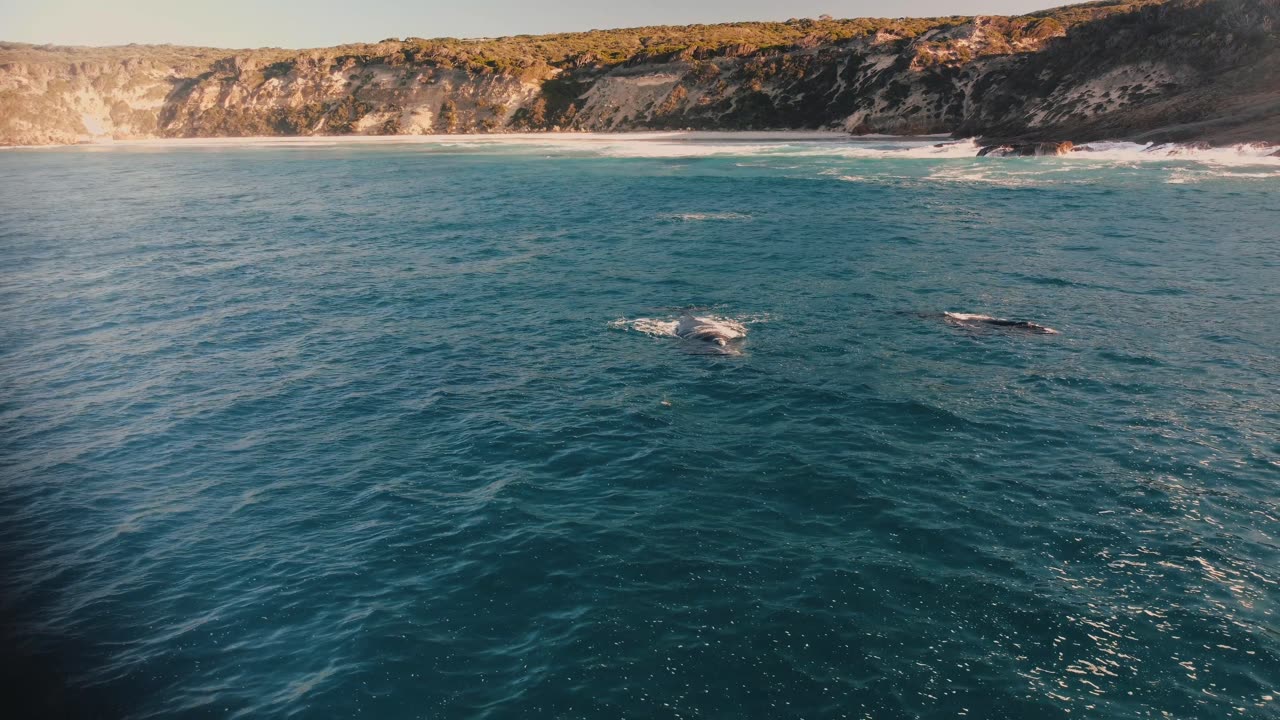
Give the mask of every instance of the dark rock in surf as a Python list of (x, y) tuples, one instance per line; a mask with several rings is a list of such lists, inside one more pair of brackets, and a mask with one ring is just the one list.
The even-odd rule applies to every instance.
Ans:
[(1070, 153), (1074, 148), (1073, 142), (1068, 141), (1049, 142), (1006, 144), (983, 147), (978, 153), (978, 157), (1023, 157), (1058, 156)]
[(1154, 145), (1142, 151), (1145, 153), (1160, 154), (1172, 156), (1178, 156), (1199, 151), (1203, 151), (1213, 149), (1210, 143), (1202, 141), (1195, 141), (1186, 143), (1170, 143)]

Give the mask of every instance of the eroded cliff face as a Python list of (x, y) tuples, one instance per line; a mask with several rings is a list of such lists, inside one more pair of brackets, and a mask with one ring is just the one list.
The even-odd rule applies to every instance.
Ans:
[[(87, 61), (49, 62), (39, 51), (21, 52), (21, 60), (0, 63), (0, 143), (33, 145), (80, 142), (107, 137), (130, 138), (156, 137), (162, 133), (158, 119), (183, 68), (164, 62), (155, 62), (143, 58), (114, 61), (91, 60)], [(4, 55), (12, 57), (15, 53), (10, 49)]]
[[(517, 38), (473, 43), (408, 40), (314, 51), (224, 51), (184, 48), (73, 49), (0, 44), (0, 144), (41, 144), (136, 138), (348, 134), (419, 134), (571, 130), (610, 131), (665, 129), (839, 129), (856, 133), (918, 134), (932, 133), (1078, 140), (1136, 138), (1179, 140), (1200, 137), (1280, 142), (1275, 122), (1280, 105), (1280, 0), (1150, 0), (1069, 7), (1022, 17), (949, 18), (930, 21), (817, 21), (662, 29), (666, 34), (632, 32), (621, 42), (612, 34)], [(784, 38), (784, 43), (751, 43), (762, 38)], [(608, 55), (588, 49), (594, 42)]]
[(232, 56), (216, 63), (210, 72), (175, 86), (157, 121), (165, 137), (265, 135), (372, 134), (421, 134), (495, 131), (509, 127), (516, 112), (533, 101), (542, 92), (539, 80), (422, 63), (388, 61), (397, 48), (381, 48), (371, 59), (315, 53), (267, 64), (253, 54)]

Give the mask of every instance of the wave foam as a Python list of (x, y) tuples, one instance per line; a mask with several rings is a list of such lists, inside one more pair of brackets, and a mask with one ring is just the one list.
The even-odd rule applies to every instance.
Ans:
[[(778, 131), (754, 132), (683, 131), (627, 133), (550, 133), (400, 136), (332, 136), (176, 139), (125, 141), (75, 146), (77, 150), (118, 151), (134, 148), (223, 148), (227, 147), (324, 148), (347, 145), (376, 146), (396, 145), (421, 148), (423, 152), (521, 154), (554, 157), (593, 157), (649, 159), (752, 158), (748, 166), (778, 170), (780, 159), (971, 161), (987, 168), (1021, 168), (1033, 163), (1037, 168), (1133, 165), (1144, 163), (1197, 163), (1212, 166), (1268, 166), (1280, 169), (1276, 146), (1255, 143), (1213, 148), (1198, 144), (1143, 144), (1128, 142), (1091, 142), (1078, 145), (1073, 152), (1060, 156), (1040, 158), (977, 158), (981, 145), (973, 139), (949, 140), (942, 136), (889, 137), (885, 136), (852, 136), (838, 131)], [(969, 181), (1015, 184), (1019, 181), (1004, 177), (967, 177)], [(837, 172), (856, 182), (864, 173)]]
[(676, 220), (687, 222), (716, 221), (747, 221), (752, 219), (752, 216), (746, 214), (733, 212), (709, 212), (705, 213), (680, 213), (661, 216), (665, 219)]
[(1218, 165), (1280, 165), (1280, 157), (1275, 157), (1278, 147), (1256, 143), (1250, 143), (1219, 147), (1211, 147), (1193, 144), (1142, 144), (1127, 142), (1096, 142), (1079, 145), (1066, 157), (1072, 159), (1133, 162), (1150, 162), (1189, 161)]
[(1205, 181), (1222, 179), (1233, 180), (1261, 180), (1280, 179), (1280, 172), (1245, 172), (1229, 170), (1221, 170), (1205, 169), (1197, 170), (1186, 168), (1173, 170), (1165, 184), (1193, 184)]
[(949, 182), (983, 184), (995, 186), (1014, 188), (1051, 184), (1076, 183), (1086, 183), (1087, 179), (1064, 179), (1057, 174), (1072, 171), (1072, 166), (1042, 164), (1013, 166), (1020, 169), (1001, 164), (988, 163), (985, 158), (961, 165), (951, 164), (939, 167), (922, 178), (931, 182)]

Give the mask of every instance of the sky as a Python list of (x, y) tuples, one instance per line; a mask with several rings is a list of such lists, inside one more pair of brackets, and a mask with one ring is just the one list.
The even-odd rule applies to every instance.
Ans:
[(866, 0), (632, 0), (623, 3), (604, 0), (29, 0), (0, 0), (0, 40), (71, 45), (174, 44), (237, 48), (264, 47), (304, 48), (405, 37), (490, 37), (664, 24), (710, 23), (749, 20), (785, 20), (792, 17), (887, 17), (1021, 13), (1066, 3), (1070, 0), (901, 0), (889, 3)]

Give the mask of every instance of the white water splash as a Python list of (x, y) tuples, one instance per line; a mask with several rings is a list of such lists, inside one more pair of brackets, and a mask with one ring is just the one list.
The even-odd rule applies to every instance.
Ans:
[(620, 318), (609, 323), (610, 329), (630, 330), (654, 337), (675, 337), (675, 330), (678, 325), (678, 319), (659, 319), (642, 317), (633, 319)]
[(656, 318), (644, 317), (630, 319), (620, 318), (609, 323), (609, 328), (637, 332), (651, 337), (672, 338), (685, 340), (697, 347), (719, 354), (741, 354), (736, 342), (748, 336), (748, 325), (766, 321), (766, 316), (746, 316), (732, 317), (710, 314), (684, 313), (680, 315)]

